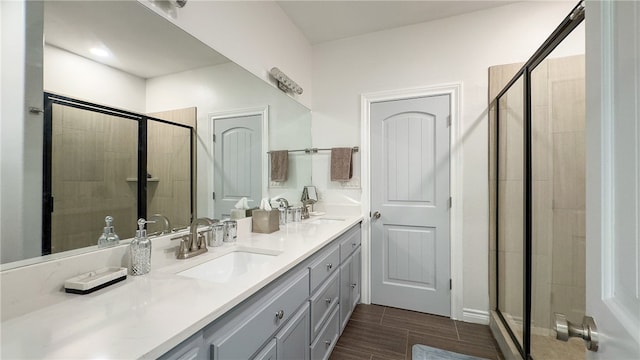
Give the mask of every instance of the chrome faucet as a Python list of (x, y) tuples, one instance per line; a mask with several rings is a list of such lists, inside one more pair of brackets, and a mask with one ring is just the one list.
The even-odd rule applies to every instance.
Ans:
[(285, 198), (277, 198), (272, 201), (277, 201), (279, 205), (278, 206), (279, 208), (283, 208), (285, 209), (289, 207), (289, 204), (287, 199)]
[(214, 221), (208, 218), (197, 218), (190, 224), (190, 233), (173, 239), (171, 240), (180, 240), (181, 242), (177, 255), (176, 254), (177, 259), (185, 259), (193, 257), (208, 251), (204, 236), (198, 233), (198, 225), (201, 224), (209, 226), (209, 227), (215, 223)]
[(164, 225), (162, 230), (153, 234), (149, 234), (152, 235), (162, 235), (166, 234), (171, 233), (171, 225), (169, 220), (167, 216), (160, 214), (154, 214), (149, 217), (149, 221), (150, 220), (162, 221), (163, 225)]

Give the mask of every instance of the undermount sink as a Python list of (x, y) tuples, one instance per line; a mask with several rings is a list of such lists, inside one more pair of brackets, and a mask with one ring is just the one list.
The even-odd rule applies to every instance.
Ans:
[(176, 274), (188, 277), (203, 280), (220, 283), (225, 283), (230, 281), (239, 276), (255, 271), (259, 272), (263, 270), (279, 252), (270, 252), (270, 253), (246, 251), (239, 250), (231, 252), (220, 257), (190, 268)]
[(317, 218), (319, 219), (314, 219), (309, 221), (308, 223), (313, 224), (333, 224), (335, 223), (344, 221), (346, 219), (334, 218)]

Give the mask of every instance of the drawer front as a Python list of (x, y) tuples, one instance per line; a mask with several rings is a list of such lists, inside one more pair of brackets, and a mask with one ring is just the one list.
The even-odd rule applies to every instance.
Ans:
[(252, 360), (276, 360), (276, 339), (272, 339), (263, 349), (259, 354), (255, 356)]
[(311, 329), (312, 331), (311, 338), (314, 339), (316, 335), (320, 332), (326, 320), (330, 315), (334, 307), (337, 306), (339, 297), (339, 273), (337, 270), (318, 290), (315, 295), (312, 296), (310, 300), (311, 312)]
[(338, 340), (339, 334), (339, 321), (338, 308), (333, 310), (333, 311), (329, 320), (315, 341), (311, 344), (311, 360), (324, 360), (328, 359), (334, 347)]
[(339, 240), (340, 246), (340, 261), (343, 262), (346, 260), (361, 243), (361, 229), (359, 224), (354, 227), (341, 236), (341, 239)]
[(309, 272), (305, 271), (293, 278), (290, 285), (271, 298), (264, 299), (265, 305), (252, 314), (237, 328), (228, 335), (219, 340), (215, 340), (211, 345), (211, 349), (214, 359), (218, 360), (231, 359), (247, 359), (258, 350), (260, 346), (280, 328), (308, 298), (309, 290)]
[(327, 278), (338, 269), (340, 263), (339, 244), (333, 244), (319, 256), (320, 257), (309, 266), (310, 272), (310, 288), (312, 292)]

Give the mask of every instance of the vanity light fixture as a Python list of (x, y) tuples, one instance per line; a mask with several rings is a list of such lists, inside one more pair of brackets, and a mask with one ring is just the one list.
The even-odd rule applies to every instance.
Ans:
[(290, 91), (295, 93), (299, 95), (303, 93), (303, 89), (294, 81), (292, 80), (285, 74), (279, 69), (277, 67), (273, 67), (270, 71), (271, 76), (276, 79), (278, 83), (278, 87), (284, 92), (288, 92)]

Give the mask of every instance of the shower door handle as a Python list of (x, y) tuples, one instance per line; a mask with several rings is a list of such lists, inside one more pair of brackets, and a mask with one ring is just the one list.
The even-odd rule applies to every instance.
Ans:
[(598, 350), (598, 330), (592, 317), (584, 315), (582, 324), (577, 325), (569, 322), (564, 314), (555, 313), (555, 329), (557, 333), (556, 338), (558, 340), (567, 341), (571, 337), (579, 337), (583, 339), (588, 350), (595, 352)]

